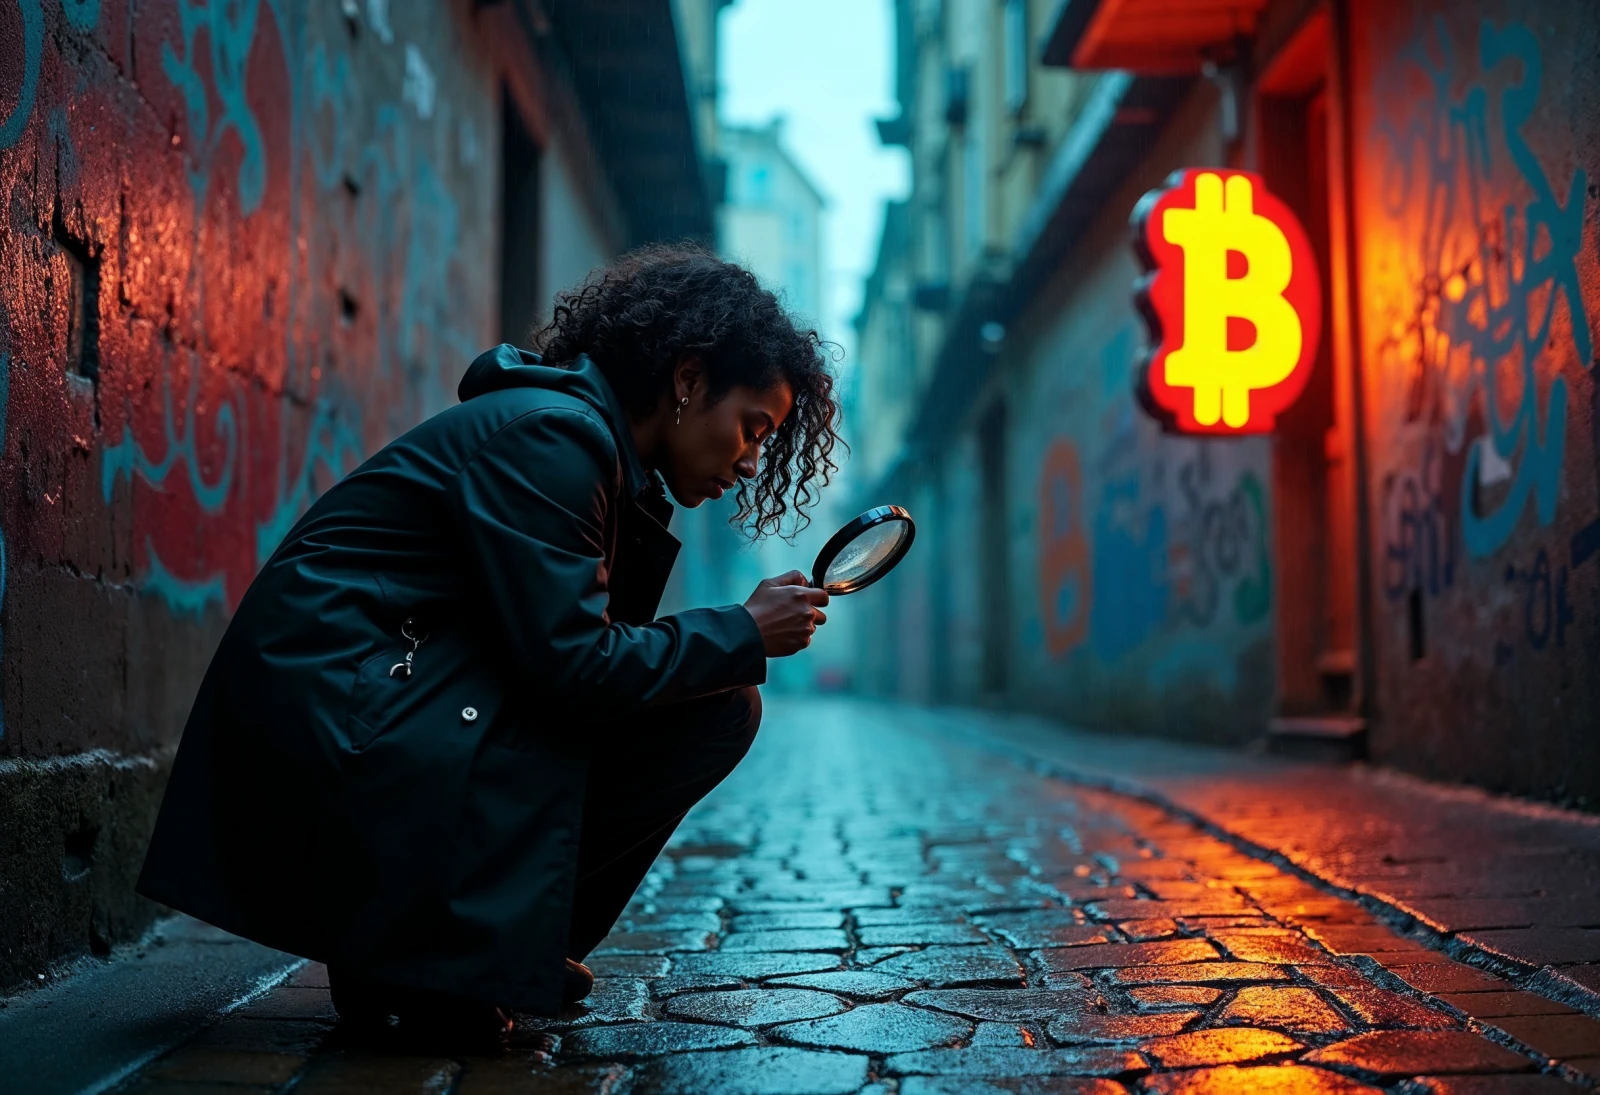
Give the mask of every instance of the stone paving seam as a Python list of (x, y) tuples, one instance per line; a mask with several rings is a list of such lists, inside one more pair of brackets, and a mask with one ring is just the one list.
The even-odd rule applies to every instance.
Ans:
[[(1366, 909), (1398, 935), (1424, 944), (1430, 949), (1486, 971), (1519, 988), (1600, 1018), (1600, 995), (1574, 983), (1556, 985), (1552, 968), (1517, 962), (1436, 931), (1415, 914), (1371, 894), (1338, 883), (1311, 870), (1278, 851), (1240, 836), (1208, 817), (1186, 807), (1153, 788), (1127, 778), (1085, 772), (990, 734), (981, 740), (963, 739), (1007, 758), (1030, 772), (1076, 785), (1121, 795), (1156, 807), (1260, 861), (1306, 881), (1328, 893)], [(952, 737), (950, 730), (935, 726), (932, 732)]]
[[(1540, 990), (1550, 985), (1539, 977), (1549, 970), (1509, 962), (1455, 938), (1447, 938), (1410, 913), (1368, 894), (1340, 885), (1303, 867), (1282, 853), (1237, 835), (1209, 818), (1136, 781), (1114, 776), (1087, 773), (988, 734), (982, 740), (963, 739), (1008, 759), (1033, 774), (1143, 802), (1227, 844), (1246, 855), (1303, 880), (1326, 892), (1375, 914), (1385, 927), (1403, 938), (1422, 943), (1430, 949), (1490, 973), (1512, 986), (1556, 1002), (1572, 1005), (1594, 1017), (1600, 1017), (1600, 997), (1573, 987), (1558, 995)], [(1467, 1028), (1508, 1049), (1531, 1058), (1541, 1070), (1578, 1085), (1600, 1090), (1600, 1077), (1582, 1072), (1529, 1046), (1499, 1028), (1441, 1002), (1439, 1006), (1467, 1019)], [(1438, 998), (1411, 985), (1378, 962), (1362, 954), (1344, 955), (1357, 961), (1386, 988), (1428, 1006)], [(938, 726), (932, 732), (947, 736), (950, 732)]]
[(279, 970), (261, 977), (250, 989), (217, 1010), (213, 1020), (178, 1042), (171, 1044), (161, 1044), (96, 1082), (80, 1090), (76, 1095), (103, 1095), (126, 1085), (158, 1061), (191, 1045), (209, 1029), (225, 1017), (262, 999), (282, 985), (308, 964), (308, 960), (301, 958)]
[(1435, 994), (1426, 993), (1415, 989), (1391, 971), (1361, 955), (1356, 955), (1355, 960), (1375, 982), (1400, 994), (1421, 1000), (1463, 1021), (1464, 1027), (1503, 1047), (1532, 1059), (1539, 1064), (1541, 1072), (1555, 1075), (1572, 1084), (1593, 1089), (1600, 1089), (1600, 1076), (1591, 1075), (1567, 1064), (1563, 1060), (1544, 1053), (1495, 1025), (1493, 1019), (1478, 1017)]

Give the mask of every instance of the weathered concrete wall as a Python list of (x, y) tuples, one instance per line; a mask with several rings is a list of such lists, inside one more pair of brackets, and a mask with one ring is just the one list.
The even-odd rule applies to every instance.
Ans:
[(152, 912), (130, 891), (167, 763), (215, 641), (254, 572), (314, 495), (390, 437), (448, 403), (465, 362), (497, 333), (500, 89), (493, 49), (468, 4), (249, 0), (19, 0), (0, 7), (0, 449), (0, 628), (0, 983), (31, 975), (51, 959), (128, 935)]
[[(586, 178), (573, 153), (558, 139), (553, 139), (541, 160), (541, 256), (529, 258), (541, 265), (540, 283), (547, 298), (577, 285), (596, 267), (604, 264), (612, 250), (607, 243), (607, 230), (587, 194), (594, 181)], [(542, 319), (548, 319), (547, 309), (540, 314)]]
[(1533, 6), (1495, 0), (1450, 0), (1399, 6), (1366, 0), (1356, 5), (1354, 137), (1362, 337), (1373, 520), (1374, 613), (1378, 692), (1371, 747), (1378, 758), (1429, 773), (1516, 791), (1600, 801), (1600, 496), (1597, 490), (1596, 344), (1600, 337), (1600, 111), (1600, 19), (1589, 0), (1549, 0)]

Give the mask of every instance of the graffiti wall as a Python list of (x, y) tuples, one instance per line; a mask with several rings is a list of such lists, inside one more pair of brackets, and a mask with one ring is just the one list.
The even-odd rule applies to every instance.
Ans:
[(1600, 494), (1597, 490), (1596, 339), (1600, 337), (1600, 96), (1592, 78), (1600, 25), (1584, 0), (1525, 6), (1479, 0), (1466, 3), (1358, 4), (1354, 111), (1363, 373), (1370, 447), (1378, 695), (1371, 743), (1377, 756), (1421, 771), (1523, 792), (1596, 800), (1600, 784)]
[(151, 808), (198, 680), (230, 611), (263, 561), (316, 494), (395, 434), (448, 403), (466, 362), (496, 334), (499, 252), (495, 236), (501, 96), (492, 53), (467, 4), (396, 4), (381, 0), (4, 0), (0, 11), (0, 629), (0, 982), (85, 943), (100, 948), (148, 914), (130, 895)]
[(1130, 395), (1140, 336), (1132, 314), (1108, 305), (1072, 310), (1091, 330), (1067, 331), (1049, 342), (1048, 357), (1078, 366), (1039, 372), (1017, 400), (1030, 411), (1019, 437), (1021, 481), (1033, 480), (1018, 554), (1019, 687), (1043, 706), (1077, 712), (1076, 721), (1126, 730), (1231, 739), (1259, 727), (1271, 695), (1272, 530), (1268, 505), (1268, 450), (1262, 441), (1166, 438), (1136, 407)]
[(1125, 201), (1109, 202), (1101, 224), (1057, 280), (1038, 296), (1018, 333), (1020, 361), (1007, 398), (1017, 417), (1012, 454), (1018, 524), (1013, 555), (1016, 689), (1032, 706), (1120, 732), (1169, 734), (1227, 741), (1256, 736), (1272, 698), (1273, 533), (1270, 511), (1270, 448), (1262, 439), (1188, 439), (1164, 435), (1133, 399), (1134, 375), (1146, 336), (1130, 299), (1138, 268), (1127, 242), (1125, 218), (1143, 184), (1154, 185), (1171, 163), (1219, 162), (1214, 130), (1199, 100), (1187, 108), (1197, 115), (1150, 155), (1149, 175), (1130, 182)]

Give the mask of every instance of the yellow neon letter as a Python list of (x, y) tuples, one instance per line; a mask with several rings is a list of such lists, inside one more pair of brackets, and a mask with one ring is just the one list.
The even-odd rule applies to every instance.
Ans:
[[(1183, 306), (1183, 343), (1164, 359), (1167, 385), (1194, 389), (1194, 419), (1202, 425), (1213, 426), (1220, 420), (1233, 429), (1245, 426), (1249, 419), (1249, 391), (1281, 384), (1295, 369), (1302, 347), (1302, 326), (1296, 311), (1283, 295), (1292, 276), (1291, 248), (1283, 230), (1272, 220), (1254, 213), (1252, 180), (1235, 174), (1224, 181), (1214, 173), (1196, 175), (1194, 209), (1170, 208), (1163, 213), (1163, 238), (1184, 251)], [(1254, 344), (1243, 350), (1228, 350), (1227, 322), (1230, 316), (1250, 320), (1258, 333)], [(1228, 278), (1227, 252), (1242, 252), (1249, 267), (1243, 278)]]

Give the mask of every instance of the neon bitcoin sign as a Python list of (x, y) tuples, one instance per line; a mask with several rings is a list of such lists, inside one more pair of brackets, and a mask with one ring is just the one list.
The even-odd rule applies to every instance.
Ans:
[(1321, 320), (1321, 291), (1315, 258), (1304, 230), (1290, 210), (1253, 174), (1235, 170), (1190, 168), (1173, 173), (1164, 187), (1146, 194), (1134, 211), (1135, 246), (1147, 270), (1135, 294), (1150, 329), (1152, 348), (1139, 374), (1138, 395), (1147, 410), (1173, 432), (1236, 435), (1271, 432), (1277, 417), (1301, 394), (1316, 360)]

